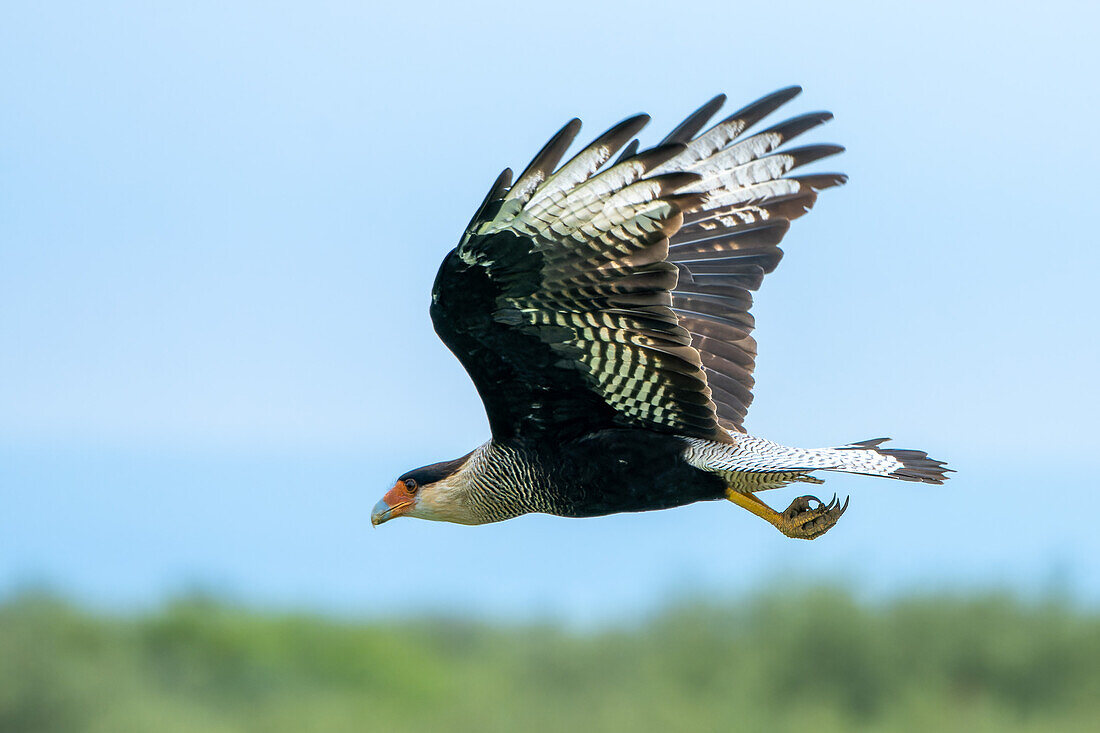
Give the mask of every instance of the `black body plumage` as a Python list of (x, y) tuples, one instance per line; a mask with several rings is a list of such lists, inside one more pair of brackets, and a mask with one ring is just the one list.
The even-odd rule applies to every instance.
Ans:
[(536, 447), (533, 453), (550, 465), (548, 492), (553, 495), (558, 515), (574, 517), (583, 517), (671, 508), (705, 500), (722, 498), (726, 485), (719, 476), (693, 467), (683, 460), (684, 440), (645, 430), (620, 429), (601, 431), (550, 449)]

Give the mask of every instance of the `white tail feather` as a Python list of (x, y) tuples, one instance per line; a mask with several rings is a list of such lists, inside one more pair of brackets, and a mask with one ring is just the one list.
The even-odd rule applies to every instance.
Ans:
[(697, 468), (718, 473), (739, 473), (782, 474), (827, 470), (929, 483), (943, 483), (947, 470), (942, 462), (931, 459), (922, 451), (887, 449), (878, 447), (888, 439), (870, 440), (832, 448), (803, 449), (784, 446), (767, 440), (742, 434), (734, 434), (736, 445), (702, 440), (690, 440), (685, 459)]

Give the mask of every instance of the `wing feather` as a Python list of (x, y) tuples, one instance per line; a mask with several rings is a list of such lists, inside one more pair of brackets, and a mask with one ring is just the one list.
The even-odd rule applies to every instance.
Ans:
[(721, 94), (699, 107), (653, 148), (641, 149), (636, 136), (650, 118), (636, 114), (611, 128), (558, 167), (579, 129), (579, 120), (571, 120), (550, 140), (509, 188), (510, 170), (499, 176), (457, 247), (442, 264), (433, 292), (432, 318), (438, 333), (466, 367), (484, 400), (495, 438), (555, 434), (562, 438), (618, 425), (641, 428), (728, 441), (726, 430), (740, 430), (751, 399), (756, 348), (751, 294), (782, 259), (779, 245), (791, 222), (814, 206), (819, 191), (845, 182), (841, 174), (788, 175), (796, 169), (842, 151), (840, 146), (817, 144), (791, 148), (785, 144), (833, 118), (827, 111), (798, 115), (751, 135), (745, 131), (800, 93), (800, 87), (789, 87), (767, 95), (700, 132), (726, 100)]

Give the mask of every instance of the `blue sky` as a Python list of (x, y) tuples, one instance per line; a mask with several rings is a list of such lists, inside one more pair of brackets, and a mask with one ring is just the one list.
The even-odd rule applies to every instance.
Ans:
[[(150, 603), (189, 585), (215, 587), (250, 601), (364, 613), (430, 606), (588, 618), (651, 605), (685, 587), (728, 593), (777, 574), (840, 575), (874, 592), (930, 585), (1038, 587), (1057, 576), (1086, 598), (1100, 601), (1099, 542), (1089, 524), (1095, 496), (1098, 395), (1095, 280), (1100, 258), (1094, 232), (1098, 55), (1093, 36), (1100, 14), (1092, 3), (1044, 3), (1041, 14), (990, 3), (692, 4), (689, 11), (641, 1), (617, 7), (565, 1), (550, 6), (469, 4), (453, 8), (353, 3), (186, 3), (172, 9), (141, 4), (6, 4), (0, 11), (0, 521), (0, 589), (41, 581), (98, 604)], [(837, 117), (812, 140), (843, 143), (849, 151), (825, 166), (851, 175), (848, 186), (828, 193), (785, 239), (787, 257), (757, 296), (758, 384), (748, 429), (778, 441), (810, 447), (886, 435), (950, 461), (960, 474), (943, 489), (831, 476), (825, 489), (854, 496), (841, 525), (821, 541), (796, 544), (734, 506), (715, 505), (581, 522), (537, 516), (475, 529), (405, 521), (371, 532), (368, 510), (397, 474), (413, 466), (462, 454), (488, 436), (483, 411), (461, 368), (434, 336), (426, 311), (434, 271), (500, 169), (521, 166), (568, 117), (582, 117), (585, 139), (638, 110), (654, 116), (644, 141), (655, 141), (699, 103), (724, 90), (732, 107), (792, 82), (807, 89), (788, 112), (830, 109)]]

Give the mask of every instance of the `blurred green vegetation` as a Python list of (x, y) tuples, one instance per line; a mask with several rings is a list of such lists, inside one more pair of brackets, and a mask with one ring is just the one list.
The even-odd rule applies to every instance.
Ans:
[(914, 598), (882, 604), (859, 603), (845, 590), (819, 589), (791, 594), (770, 592), (724, 606), (686, 605), (622, 628), (573, 633), (545, 623), (522, 625), (431, 619), (350, 623), (319, 617), (254, 612), (203, 600), (185, 600), (139, 618), (95, 615), (48, 597), (25, 595), (0, 604), (0, 730), (5, 733), (250, 732), (573, 731), (915, 731), (1096, 731), (1100, 717), (1100, 615), (1054, 601), (1026, 603), (1003, 596)]

